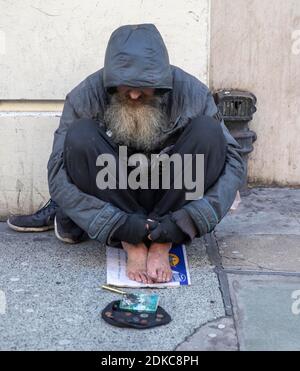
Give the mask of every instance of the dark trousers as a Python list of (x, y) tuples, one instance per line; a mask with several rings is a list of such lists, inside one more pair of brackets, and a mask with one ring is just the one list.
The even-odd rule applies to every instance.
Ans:
[[(176, 211), (189, 201), (186, 200), (186, 192), (192, 192), (183, 186), (182, 189), (173, 189), (174, 175), (171, 170), (171, 189), (117, 189), (98, 189), (96, 182), (96, 178), (101, 167), (96, 166), (97, 157), (101, 154), (112, 154), (116, 159), (116, 165), (118, 161), (119, 146), (115, 144), (97, 122), (89, 119), (79, 119), (73, 123), (66, 135), (64, 153), (64, 161), (67, 172), (73, 183), (82, 191), (114, 205), (125, 212), (132, 213), (143, 213), (152, 216), (156, 215), (161, 216), (171, 211)], [(188, 154), (204, 154), (204, 192), (213, 185), (219, 177), (225, 165), (226, 151), (226, 142), (220, 124), (209, 116), (199, 116), (189, 122), (174, 140), (174, 145), (168, 154), (177, 153), (181, 155)], [(193, 157), (192, 168), (194, 175), (196, 162)], [(128, 149), (128, 157), (134, 151)], [(133, 169), (128, 168), (128, 173)]]

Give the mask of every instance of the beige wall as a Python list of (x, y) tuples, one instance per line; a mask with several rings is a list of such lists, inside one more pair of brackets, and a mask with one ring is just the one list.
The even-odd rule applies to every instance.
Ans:
[(102, 67), (107, 42), (113, 30), (124, 24), (147, 23), (154, 23), (162, 34), (168, 49), (171, 63), (178, 65), (207, 83), (208, 77), (210, 0), (91, 0), (87, 1), (77, 0), (14, 0), (6, 1), (0, 0), (0, 219), (11, 213), (27, 213), (33, 211), (46, 201), (49, 196), (48, 192), (46, 167), (51, 148), (54, 131), (58, 124), (60, 111), (66, 94), (85, 77)]
[(51, 148), (51, 140), (54, 130), (58, 125), (59, 119), (58, 114), (50, 113), (30, 113), (17, 115), (5, 114), (0, 114), (0, 159), (1, 163), (0, 170), (0, 218), (10, 213), (28, 213), (45, 202), (48, 197), (47, 175), (47, 171), (46, 167)]
[(90, 0), (86, 2), (79, 0), (46, 0), (0, 1), (0, 218), (13, 212), (26, 213), (39, 207), (48, 197), (46, 166), (51, 148), (53, 132), (58, 124), (59, 116), (65, 94), (87, 75), (102, 67), (104, 54), (108, 38), (114, 29), (123, 24), (150, 22), (156, 24), (168, 47), (171, 62), (183, 68), (214, 88), (232, 87), (254, 91), (258, 98), (258, 111), (251, 126), (259, 136), (250, 159), (249, 180), (266, 184), (275, 183), (282, 185), (300, 185), (300, 141), (299, 137), (300, 121), (300, 0), (100, 0)]
[(238, 88), (252, 91), (258, 97), (257, 112), (250, 126), (258, 134), (258, 140), (254, 143), (255, 149), (250, 157), (249, 170), (249, 180), (263, 184), (294, 185), (300, 185), (300, 0), (212, 0), (211, 19), (210, 84), (213, 89), (226, 88)]
[(9, 1), (0, 1), (0, 56), (1, 60), (0, 77), (0, 99), (64, 99), (67, 92), (88, 75), (102, 67), (107, 43), (112, 31), (123, 24), (148, 23), (155, 23), (164, 39), (168, 48), (171, 62), (184, 68), (207, 82), (208, 60), (208, 48), (209, 0), (90, 0), (86, 1), (78, 0), (11, 0)]

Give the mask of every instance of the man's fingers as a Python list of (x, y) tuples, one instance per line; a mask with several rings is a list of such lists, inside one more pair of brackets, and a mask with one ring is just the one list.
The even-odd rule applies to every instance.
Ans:
[(151, 232), (148, 236), (148, 238), (153, 241), (154, 241), (158, 238), (160, 237), (161, 233), (162, 229), (161, 231), (161, 227), (159, 224), (155, 229), (151, 231)]
[(151, 231), (156, 228), (159, 224), (159, 223), (160, 222), (156, 221), (150, 219), (147, 219), (147, 223), (146, 225), (147, 229)]

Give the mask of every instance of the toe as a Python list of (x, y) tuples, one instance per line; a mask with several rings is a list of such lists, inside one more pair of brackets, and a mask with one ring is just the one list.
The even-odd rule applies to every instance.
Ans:
[(143, 273), (140, 273), (141, 278), (143, 283), (146, 284), (148, 283), (148, 279), (146, 273), (142, 272)]
[(154, 281), (151, 277), (147, 275), (147, 278), (148, 284), (153, 284), (154, 282)]
[(157, 281), (160, 282), (164, 282), (164, 272), (161, 268), (160, 270), (159, 268), (157, 276)]
[(128, 274), (127, 274), (130, 280), (135, 280), (135, 276), (133, 272), (128, 272)]
[(143, 281), (142, 277), (140, 273), (136, 273), (135, 275), (135, 279), (136, 281), (142, 283), (140, 282), (144, 282)]
[(154, 269), (148, 269), (147, 272), (148, 275), (151, 279), (156, 280), (157, 278), (157, 271)]
[(145, 276), (146, 282), (144, 283), (151, 284), (153, 283), (153, 279), (151, 278), (147, 272), (143, 272), (144, 278)]
[(165, 271), (164, 274), (164, 282), (169, 282), (169, 276), (168, 271)]
[(153, 284), (154, 281), (153, 280), (147, 273), (146, 271), (144, 274), (146, 278), (146, 283), (149, 284)]

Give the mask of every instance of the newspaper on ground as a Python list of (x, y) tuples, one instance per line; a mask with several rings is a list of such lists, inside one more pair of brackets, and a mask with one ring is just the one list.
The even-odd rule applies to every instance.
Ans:
[(109, 246), (106, 246), (107, 268), (107, 284), (119, 287), (130, 287), (134, 288), (149, 287), (156, 288), (179, 287), (183, 285), (190, 285), (191, 283), (187, 257), (185, 245), (173, 245), (169, 253), (170, 265), (173, 272), (172, 282), (164, 283), (144, 284), (129, 279), (126, 274), (126, 254), (123, 249)]

